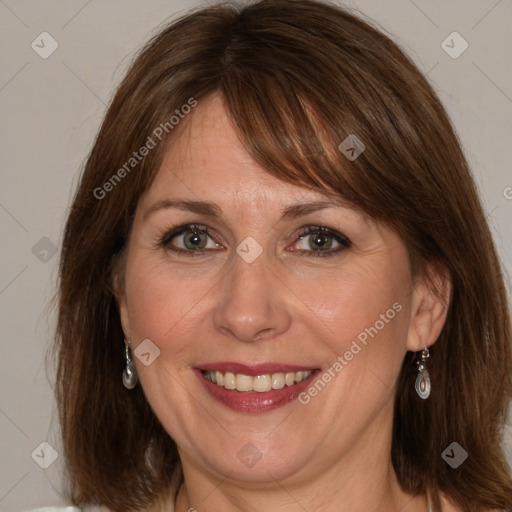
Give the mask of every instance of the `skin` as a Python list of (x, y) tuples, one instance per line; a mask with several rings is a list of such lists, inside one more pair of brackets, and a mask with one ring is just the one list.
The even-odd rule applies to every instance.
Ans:
[[(178, 445), (186, 482), (176, 501), (176, 512), (209, 511), (313, 510), (322, 512), (379, 511), (426, 512), (426, 496), (409, 496), (400, 489), (390, 461), (391, 431), (396, 380), (406, 350), (417, 351), (435, 342), (446, 319), (449, 283), (441, 281), (445, 295), (437, 297), (422, 279), (412, 280), (407, 249), (396, 233), (372, 221), (364, 213), (342, 206), (330, 207), (295, 219), (281, 220), (281, 210), (291, 203), (325, 200), (323, 193), (280, 181), (261, 168), (244, 149), (217, 95), (203, 100), (187, 119), (180, 134), (169, 147), (153, 184), (139, 200), (126, 256), (125, 268), (118, 281), (117, 296), (124, 331), (133, 351), (144, 339), (151, 339), (161, 353), (148, 367), (135, 358), (143, 391), (162, 424)], [(403, 307), (306, 406), (295, 400), (283, 407), (264, 413), (245, 413), (232, 410), (210, 397), (192, 368), (214, 361), (234, 361), (249, 364), (280, 362), (327, 370), (365, 328), (372, 326), (397, 302)], [(177, 255), (157, 242), (172, 227), (192, 223), (205, 225), (212, 231), (205, 254), (197, 256)], [(348, 237), (353, 245), (330, 257), (306, 257), (314, 251), (313, 236), (297, 238), (301, 228), (313, 225), (326, 226)], [(173, 198), (214, 201), (223, 211), (220, 219), (167, 207), (144, 214), (160, 201)], [(237, 246), (249, 235), (264, 249), (261, 255), (249, 264), (236, 253)], [(252, 467), (245, 466), (236, 454), (249, 442), (261, 457)], [(184, 248), (186, 234), (171, 239), (175, 247)], [(332, 252), (339, 247), (335, 239), (328, 237)], [(446, 501), (443, 510), (455, 510)]]

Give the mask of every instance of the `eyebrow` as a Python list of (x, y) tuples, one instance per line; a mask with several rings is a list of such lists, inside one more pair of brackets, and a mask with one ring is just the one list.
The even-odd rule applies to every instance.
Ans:
[[(147, 209), (143, 215), (143, 220), (147, 220), (150, 215), (160, 210), (172, 208), (216, 218), (222, 217), (222, 209), (216, 204), (211, 202), (176, 199), (174, 200), (166, 199), (157, 202)], [(323, 209), (347, 206), (341, 199), (338, 201), (320, 201), (296, 203), (287, 206), (283, 209), (281, 219), (294, 219)]]

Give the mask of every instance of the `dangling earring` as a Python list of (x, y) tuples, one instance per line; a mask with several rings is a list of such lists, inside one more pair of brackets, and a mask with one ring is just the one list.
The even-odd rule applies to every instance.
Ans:
[(136, 369), (135, 363), (130, 356), (130, 350), (128, 346), (129, 342), (125, 342), (125, 350), (126, 366), (123, 371), (122, 378), (123, 385), (130, 390), (134, 388), (138, 382), (138, 375)]
[(426, 361), (430, 356), (429, 352), (428, 347), (424, 348), (421, 354), (421, 361), (417, 361), (418, 369), (418, 375), (415, 384), (415, 388), (417, 393), (422, 399), (426, 399), (429, 397), (431, 389), (430, 377), (426, 366)]

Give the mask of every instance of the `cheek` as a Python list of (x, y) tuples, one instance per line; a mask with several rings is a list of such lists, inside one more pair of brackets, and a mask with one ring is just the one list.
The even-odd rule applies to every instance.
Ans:
[(181, 271), (164, 262), (155, 262), (155, 256), (147, 257), (143, 254), (136, 255), (127, 270), (126, 277), (127, 296), (130, 297), (128, 311), (131, 333), (135, 348), (141, 341), (148, 339), (158, 347), (160, 354), (153, 365), (146, 367), (136, 362), (137, 368), (146, 389), (150, 391), (159, 379), (171, 386), (180, 375), (186, 375), (192, 365), (197, 362), (198, 353), (202, 353), (200, 347), (205, 345), (204, 335), (212, 336), (211, 317), (205, 309), (208, 303), (208, 294), (218, 281), (218, 276), (211, 272), (203, 272), (199, 275), (187, 269)]
[(173, 332), (181, 327), (181, 323), (188, 315), (193, 314), (194, 304), (200, 303), (201, 293), (205, 293), (204, 283), (201, 283), (201, 287), (197, 287), (197, 280), (185, 278), (176, 273), (167, 265), (161, 262), (156, 262), (151, 258), (141, 255), (133, 259), (128, 267), (126, 279), (127, 294), (129, 298), (128, 311), (131, 329), (135, 339), (150, 338), (155, 344), (159, 345)]
[(322, 321), (332, 334), (354, 336), (377, 323), (377, 330), (383, 330), (384, 325), (391, 324), (385, 320), (393, 320), (401, 315), (396, 312), (404, 305), (407, 296), (408, 284), (406, 276), (396, 273), (391, 269), (380, 268), (378, 272), (369, 265), (365, 266), (359, 265), (336, 272), (315, 283), (307, 282), (297, 288), (297, 293)]
[[(193, 346), (201, 309), (200, 301), (209, 287), (204, 287), (204, 280), (177, 274), (169, 266), (137, 254), (127, 266), (126, 279), (126, 290), (128, 298), (128, 313), (134, 351), (143, 340), (149, 339), (158, 349), (158, 355), (148, 367), (136, 359), (137, 370), (147, 398), (156, 411), (178, 411), (186, 405), (185, 393), (169, 393), (169, 389), (176, 389), (182, 386), (182, 376), (187, 376), (194, 353)], [(165, 421), (173, 421), (173, 414)]]
[[(370, 261), (342, 266), (329, 272), (303, 272), (300, 278), (295, 273), (286, 285), (299, 300), (295, 306), (310, 315), (309, 326), (316, 320), (320, 331), (325, 332), (328, 339), (333, 336), (341, 342), (366, 332), (376, 325), (377, 330), (382, 331), (381, 314), (385, 321), (392, 318), (393, 322), (385, 322), (387, 331), (390, 324), (400, 324), (393, 318), (406, 317), (398, 314), (396, 304), (405, 305), (408, 290), (410, 285), (404, 272), (397, 271), (391, 263), (379, 261), (377, 265)], [(130, 323), (134, 338), (147, 337), (157, 342), (164, 342), (172, 332), (182, 331), (185, 325), (199, 321), (206, 305), (211, 309), (216, 307), (207, 296), (213, 290), (219, 275), (206, 271), (193, 276), (187, 269), (178, 272), (164, 263), (156, 263), (149, 258), (139, 257), (130, 262), (126, 276)], [(283, 307), (292, 307), (288, 301), (283, 296)], [(281, 288), (276, 282), (276, 291)]]
[(316, 338), (327, 348), (333, 363), (341, 355), (355, 374), (360, 375), (370, 370), (377, 377), (391, 387), (404, 355), (408, 325), (408, 292), (410, 285), (405, 264), (404, 271), (397, 270), (392, 262), (379, 260), (379, 265), (366, 264), (348, 265), (343, 269), (315, 283), (305, 281), (294, 290), (304, 301), (311, 310), (311, 321), (318, 323), (321, 334)]

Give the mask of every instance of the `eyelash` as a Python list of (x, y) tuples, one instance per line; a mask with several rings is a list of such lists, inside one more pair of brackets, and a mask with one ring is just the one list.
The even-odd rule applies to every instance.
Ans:
[[(340, 233), (327, 227), (314, 225), (304, 227), (297, 236), (299, 240), (307, 236), (320, 233), (320, 234), (333, 237), (340, 245), (337, 249), (328, 251), (298, 250), (293, 250), (305, 257), (330, 257), (340, 253), (346, 249), (351, 247), (352, 243), (349, 239)], [(183, 254), (191, 257), (202, 256), (206, 252), (210, 251), (213, 249), (191, 250), (187, 250), (170, 246), (170, 241), (174, 238), (185, 233), (197, 231), (201, 232), (212, 238), (211, 233), (206, 226), (195, 224), (189, 224), (177, 227), (169, 228), (164, 235), (158, 237), (156, 245), (174, 253)]]

